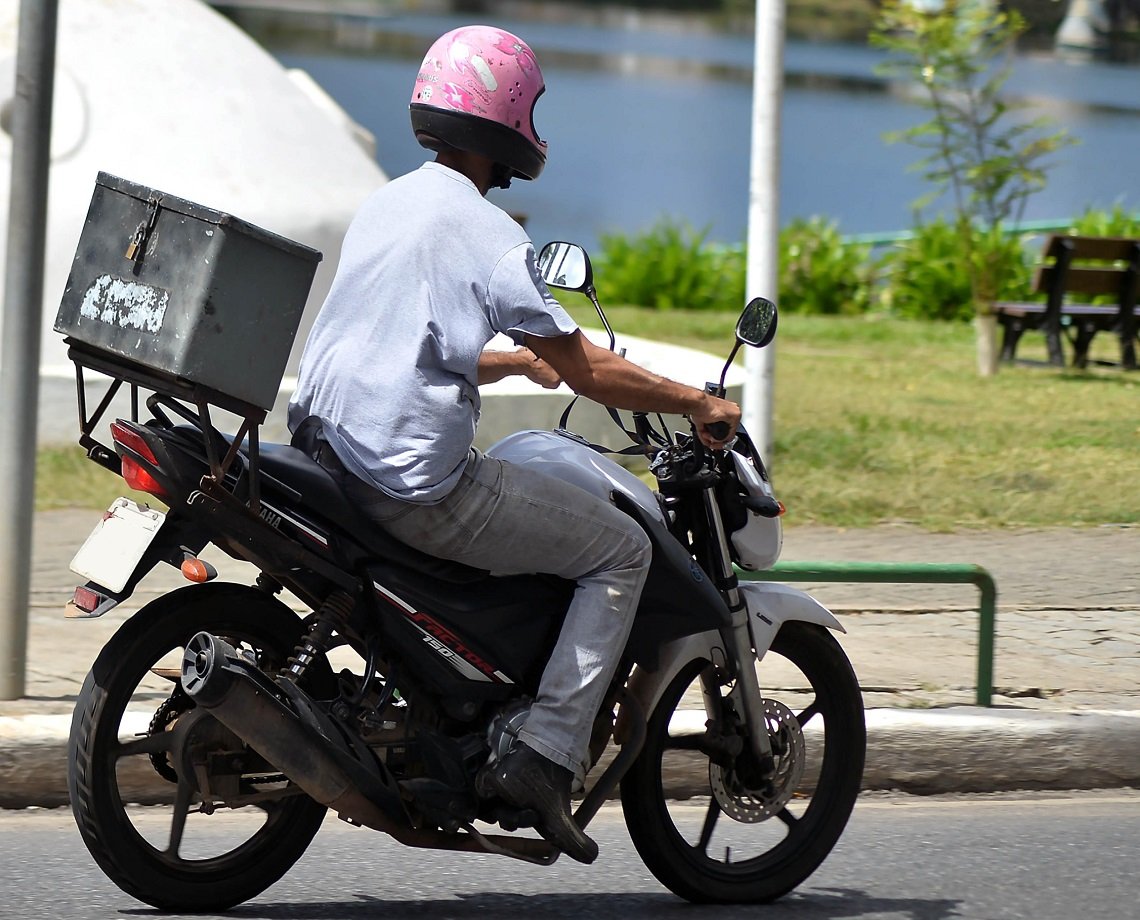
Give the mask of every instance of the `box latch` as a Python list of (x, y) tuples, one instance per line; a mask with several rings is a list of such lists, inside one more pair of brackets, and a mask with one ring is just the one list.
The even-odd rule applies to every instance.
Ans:
[(161, 199), (155, 196), (148, 198), (147, 216), (137, 227), (129, 243), (124, 258), (134, 263), (136, 269), (144, 257), (148, 240), (156, 224), (161, 203)]

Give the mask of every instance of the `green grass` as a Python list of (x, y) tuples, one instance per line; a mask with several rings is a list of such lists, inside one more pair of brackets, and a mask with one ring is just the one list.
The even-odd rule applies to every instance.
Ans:
[[(776, 344), (775, 453), (770, 459), (777, 493), (789, 508), (787, 524), (819, 523), (854, 528), (881, 522), (909, 522), (931, 530), (1009, 527), (1091, 526), (1108, 523), (1140, 523), (1140, 373), (1097, 367), (1084, 372), (1027, 366), (1003, 366), (997, 378), (981, 379), (975, 373), (973, 331), (968, 325), (890, 319), (783, 315)], [(37, 478), (37, 507), (105, 507), (123, 490), (123, 481), (84, 458), (78, 447), (41, 450)], [(616, 307), (608, 311), (614, 330), (728, 355), (735, 316), (708, 312), (654, 311)], [(1018, 355), (1042, 361), (1045, 352), (1040, 334), (1026, 333)], [(1118, 353), (1116, 338), (1101, 333), (1094, 342), (1093, 358), (1114, 359)], [(597, 326), (596, 316), (581, 297), (566, 300), (578, 321)]]
[[(973, 329), (968, 325), (881, 318), (783, 316), (777, 338), (773, 473), (777, 494), (789, 508), (788, 525), (813, 522), (851, 528), (884, 522), (908, 522), (934, 531), (973, 528), (1076, 526), (1140, 522), (1140, 374), (1099, 367), (1084, 372), (1036, 366), (1003, 366), (997, 377), (983, 380), (975, 372)], [(663, 314), (617, 307), (608, 312), (614, 329), (727, 354), (734, 317), (676, 311)], [(1046, 357), (1041, 335), (1026, 332), (1018, 356), (1041, 361)], [(1118, 357), (1117, 339), (1104, 333), (1094, 341), (1093, 357), (1108, 360)], [(590, 308), (571, 310), (582, 323), (591, 323)]]
[(127, 496), (154, 506), (158, 503), (153, 497), (128, 490), (122, 478), (86, 458), (84, 451), (78, 445), (45, 447), (38, 450), (35, 489), (35, 504), (37, 511), (73, 507), (106, 509), (117, 496)]

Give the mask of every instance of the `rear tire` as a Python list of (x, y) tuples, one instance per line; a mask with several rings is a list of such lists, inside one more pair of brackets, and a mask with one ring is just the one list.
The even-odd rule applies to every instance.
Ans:
[[(715, 740), (702, 723), (722, 716), (707, 710), (684, 716), (686, 691), (713, 673), (707, 661), (693, 660), (669, 685), (650, 719), (645, 746), (621, 784), (621, 799), (629, 834), (644, 863), (661, 883), (686, 900), (703, 903), (752, 903), (772, 901), (799, 885), (821, 864), (841, 836), (860, 790), (866, 743), (864, 714), (858, 683), (844, 652), (826, 629), (809, 623), (784, 623), (760, 668), (761, 684), (769, 667), (791, 665), (799, 677), (781, 678), (781, 686), (799, 691), (785, 696), (792, 708), (765, 695), (770, 728), (775, 726), (774, 744), (784, 796), (773, 799), (749, 789), (736, 772), (742, 756), (728, 769), (714, 764), (708, 753)], [(672, 784), (687, 776), (685, 793), (698, 798), (698, 804), (674, 801), (676, 789), (666, 790), (666, 776)]]
[[(302, 620), (284, 605), (258, 589), (230, 584), (216, 583), (179, 589), (148, 604), (123, 624), (101, 651), (83, 685), (75, 709), (68, 748), (69, 788), (73, 813), (86, 846), (107, 876), (126, 893), (159, 909), (192, 912), (220, 911), (256, 896), (278, 880), (300, 858), (319, 829), (327, 809), (265, 771), (241, 770), (235, 780), (233, 769), (206, 767), (212, 783), (236, 783), (247, 793), (274, 787), (290, 795), (233, 811), (221, 805), (214, 814), (231, 816), (228, 823), (202, 813), (198, 781), (181, 756), (174, 729), (194, 712), (193, 702), (181, 690), (179, 676), (170, 663), (179, 661), (183, 647), (199, 631), (206, 630), (255, 656), (261, 669), (273, 673), (284, 665), (302, 633)], [(242, 746), (209, 716), (196, 723), (193, 737), (200, 750), (231, 751)], [(155, 816), (147, 810), (126, 810), (136, 801), (167, 801), (174, 798), (167, 831), (154, 832)], [(332, 673), (322, 657), (309, 673), (326, 687)], [(235, 845), (216, 843), (219, 832), (234, 839)]]

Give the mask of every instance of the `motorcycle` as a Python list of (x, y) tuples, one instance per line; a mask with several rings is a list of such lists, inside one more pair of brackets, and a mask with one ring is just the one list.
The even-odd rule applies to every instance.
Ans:
[[(69, 795), (81, 836), (99, 867), (125, 892), (162, 910), (221, 911), (260, 894), (303, 855), (330, 809), (351, 824), (381, 831), (406, 846), (492, 854), (549, 866), (560, 851), (530, 833), (535, 814), (477, 794), (474, 776), (483, 765), (508, 753), (528, 712), (575, 584), (543, 574), (503, 577), (418, 553), (364, 520), (314, 458), (313, 431), (303, 425), (290, 444), (258, 444), (255, 427), (229, 437), (213, 424), (206, 406), (157, 391), (145, 401), (152, 417), (112, 422), (113, 453), (86, 437), (91, 458), (119, 472), (129, 487), (160, 499), (168, 511), (120, 498), (102, 518), (72, 565), (87, 582), (76, 589), (69, 614), (99, 617), (126, 599), (161, 562), (174, 566), (191, 582), (146, 604), (123, 623), (95, 660), (77, 700), (68, 747)], [(808, 595), (782, 584), (739, 581), (737, 571), (769, 569), (780, 553), (782, 511), (756, 446), (742, 428), (727, 450), (708, 451), (693, 431), (670, 432), (664, 419), (636, 413), (628, 450), (647, 456), (657, 489), (567, 429), (513, 433), (487, 453), (562, 478), (614, 504), (643, 526), (653, 545), (652, 567), (616, 677), (595, 719), (588, 776), (574, 818), (585, 829), (607, 799), (619, 796), (630, 838), (646, 866), (665, 887), (693, 902), (766, 902), (795, 889), (823, 862), (845, 828), (860, 787), (865, 748), (864, 714), (857, 678), (833, 633), (845, 631), (833, 615)], [(561, 241), (544, 247), (537, 264), (548, 285), (587, 294), (615, 343), (595, 290), (586, 251)], [(741, 346), (766, 347), (776, 334), (777, 308), (758, 297), (741, 314), (725, 373)], [(201, 553), (208, 544), (257, 568), (254, 584), (223, 583)], [(165, 802), (169, 821), (157, 835), (129, 804)], [(240, 814), (224, 843), (194, 834), (221, 813)], [(100, 369), (131, 381), (129, 370), (109, 359)], [(724, 395), (725, 374), (708, 391)]]

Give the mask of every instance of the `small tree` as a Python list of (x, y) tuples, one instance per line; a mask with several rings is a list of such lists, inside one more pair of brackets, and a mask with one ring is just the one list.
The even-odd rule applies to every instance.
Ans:
[(935, 187), (915, 204), (917, 211), (949, 192), (978, 324), (979, 371), (984, 375), (996, 372), (996, 332), (992, 306), (1009, 280), (1010, 262), (1003, 232), (1021, 221), (1027, 199), (1046, 184), (1044, 158), (1073, 141), (1064, 130), (1050, 131), (1048, 118), (1013, 120), (1009, 116), (1018, 107), (1002, 98), (1001, 91), (1009, 75), (1015, 42), (1025, 29), (1024, 19), (1015, 11), (1003, 12), (994, 0), (884, 0), (870, 43), (891, 53), (879, 72), (920, 87), (919, 103), (931, 113), (929, 121), (887, 136), (890, 142), (905, 141), (929, 152), (916, 166)]

